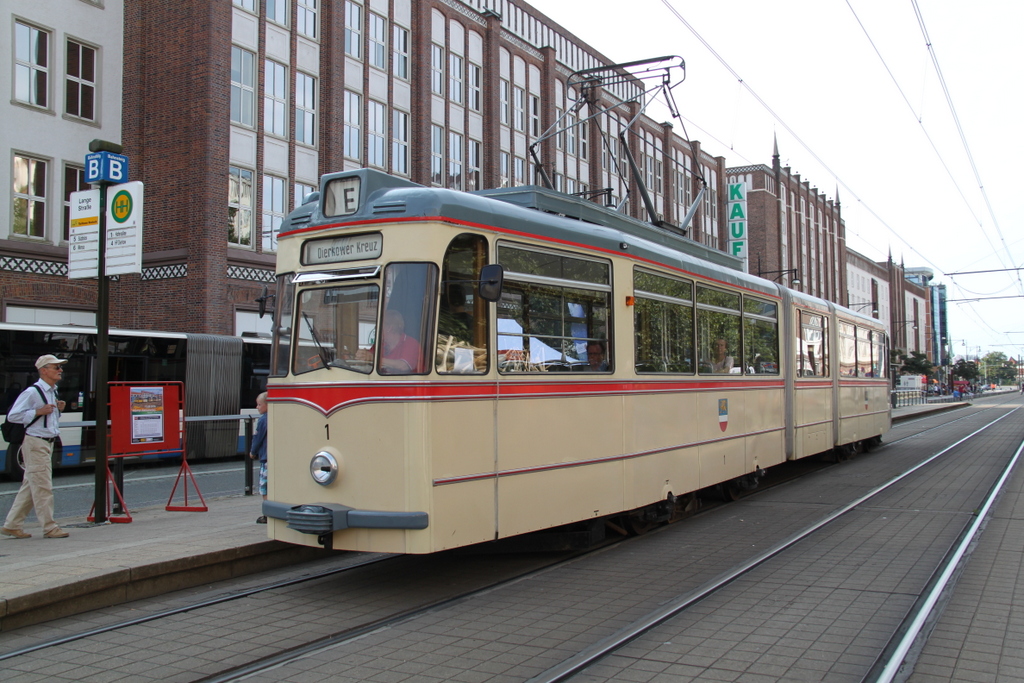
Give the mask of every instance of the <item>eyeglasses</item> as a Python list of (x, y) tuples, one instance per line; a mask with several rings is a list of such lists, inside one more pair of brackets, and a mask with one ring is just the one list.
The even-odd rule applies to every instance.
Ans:
[(63, 371), (63, 364), (59, 364), (55, 365), (51, 364), (52, 365), (48, 365), (44, 366), (44, 367), (49, 369)]

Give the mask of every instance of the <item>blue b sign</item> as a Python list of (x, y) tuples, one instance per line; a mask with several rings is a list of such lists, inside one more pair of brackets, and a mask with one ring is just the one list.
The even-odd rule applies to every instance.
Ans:
[(128, 160), (126, 156), (109, 152), (99, 152), (86, 155), (85, 162), (85, 182), (89, 184), (104, 182), (120, 184), (128, 181)]

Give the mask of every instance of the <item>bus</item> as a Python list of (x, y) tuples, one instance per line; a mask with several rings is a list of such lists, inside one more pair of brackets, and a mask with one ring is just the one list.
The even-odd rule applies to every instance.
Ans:
[[(255, 407), (255, 397), (265, 389), (269, 372), (270, 338), (241, 337), (150, 331), (111, 329), (109, 333), (109, 381), (184, 381), (186, 415), (191, 416), (234, 415)], [(47, 352), (67, 360), (57, 395), (65, 401), (60, 442), (54, 449), (53, 468), (78, 467), (95, 461), (95, 428), (63, 425), (95, 421), (96, 409), (94, 400), (97, 328), (80, 326), (0, 323), (0, 379), (3, 388), (0, 411), (5, 416), (22, 390), (38, 380), (34, 360)], [(236, 455), (244, 451), (239, 423), (229, 422), (189, 422), (187, 430), (187, 451), (190, 459), (210, 459)], [(15, 450), (0, 439), (0, 473), (9, 478), (20, 478), (22, 472)], [(181, 457), (181, 450), (142, 457)]]

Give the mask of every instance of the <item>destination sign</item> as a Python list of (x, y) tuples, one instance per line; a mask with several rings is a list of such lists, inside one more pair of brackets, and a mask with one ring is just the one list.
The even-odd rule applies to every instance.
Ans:
[(358, 176), (334, 179), (328, 182), (324, 192), (322, 207), (323, 214), (327, 217), (333, 217), (344, 216), (356, 213), (360, 206), (360, 180)]
[(343, 237), (309, 240), (303, 246), (303, 265), (318, 265), (380, 258), (382, 251), (382, 234), (378, 232)]

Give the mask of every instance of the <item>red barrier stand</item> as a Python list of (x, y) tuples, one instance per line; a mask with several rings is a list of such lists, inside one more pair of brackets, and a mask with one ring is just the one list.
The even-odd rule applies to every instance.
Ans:
[[(112, 451), (122, 456), (149, 454), (177, 450), (181, 450), (182, 464), (165, 509), (169, 511), (209, 511), (187, 462), (184, 395), (183, 382), (110, 382)], [(184, 478), (184, 502), (181, 506), (172, 504), (176, 490)], [(201, 505), (189, 505), (189, 479)]]
[[(117, 486), (108, 463), (106, 470), (106, 479), (108, 487), (108, 493), (106, 497), (106, 519), (111, 523), (130, 523), (133, 521), (124, 500), (121, 492)], [(115, 494), (122, 512), (118, 513), (112, 513), (112, 505)], [(95, 503), (94, 503), (86, 520), (90, 522), (95, 522)]]

